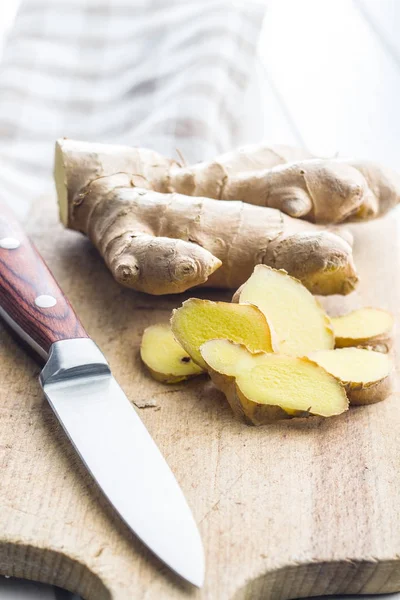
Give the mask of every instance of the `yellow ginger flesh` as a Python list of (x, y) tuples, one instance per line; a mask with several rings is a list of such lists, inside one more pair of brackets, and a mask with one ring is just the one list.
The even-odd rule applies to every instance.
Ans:
[(252, 351), (261, 351), (269, 352), (273, 351), (270, 328), (264, 315), (257, 307), (249, 305), (243, 305), (197, 299), (189, 299), (183, 303), (181, 308), (174, 310), (171, 320), (172, 331), (176, 339), (197, 364), (206, 369), (206, 366), (200, 352), (200, 348), (204, 342), (213, 339), (226, 339), (245, 344)]
[(304, 356), (315, 350), (334, 348), (334, 336), (329, 319), (312, 294), (297, 280), (282, 270), (276, 270), (264, 265), (255, 266), (253, 274), (241, 288), (235, 294), (233, 300), (242, 303), (251, 303), (258, 307), (265, 315), (277, 338), (278, 349), (280, 353), (296, 356)]
[(169, 324), (158, 324), (146, 328), (143, 334), (140, 352), (142, 360), (149, 370), (152, 376), (157, 380), (166, 383), (176, 383), (193, 377), (202, 373), (203, 371), (190, 357), (175, 339)]
[(388, 356), (384, 354), (363, 349), (350, 348), (325, 351), (320, 351), (310, 354), (309, 357), (343, 382), (370, 383), (381, 379), (387, 376), (391, 368), (391, 361)]
[(358, 348), (345, 348), (336, 350), (320, 351), (312, 353), (308, 357), (316, 362), (327, 371), (344, 383), (351, 404), (371, 404), (385, 399), (392, 392), (392, 381), (391, 377), (393, 366), (391, 358), (386, 354)]
[[(202, 345), (201, 353), (214, 382), (226, 395), (234, 411), (243, 414), (251, 423), (260, 424), (283, 418), (288, 418), (310, 414), (327, 417), (340, 414), (348, 409), (348, 402), (343, 385), (323, 368), (308, 359), (270, 353), (259, 353), (253, 354), (244, 347), (225, 340), (212, 340)], [(232, 385), (232, 378), (235, 382), (235, 386)], [(276, 408), (282, 409), (277, 413)]]
[(393, 316), (387, 311), (380, 309), (367, 307), (355, 310), (345, 315), (338, 317), (333, 317), (331, 320), (336, 340), (336, 347), (344, 347), (369, 344), (367, 342), (386, 341), (390, 336), (393, 328), (394, 322)]

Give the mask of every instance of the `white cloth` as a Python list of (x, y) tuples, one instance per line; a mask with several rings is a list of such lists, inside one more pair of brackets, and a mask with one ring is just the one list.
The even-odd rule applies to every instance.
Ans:
[(59, 137), (114, 142), (151, 147), (167, 155), (177, 157), (177, 149), (188, 162), (202, 160), (234, 146), (239, 127), (244, 94), (253, 62), (264, 9), (260, 2), (219, 0), (26, 0), (21, 5), (0, 66), (0, 184), (3, 197), (23, 216), (30, 202), (50, 186), (54, 141)]

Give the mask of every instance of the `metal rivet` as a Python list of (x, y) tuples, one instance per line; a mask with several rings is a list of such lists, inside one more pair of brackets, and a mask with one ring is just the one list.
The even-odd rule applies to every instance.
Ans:
[(4, 249), (10, 249), (10, 250), (18, 248), (20, 246), (20, 242), (18, 239), (10, 237), (6, 237), (1, 239), (0, 240), (0, 247)]
[(57, 301), (53, 296), (49, 295), (41, 295), (35, 298), (35, 305), (41, 308), (47, 308), (52, 307), (56, 305)]

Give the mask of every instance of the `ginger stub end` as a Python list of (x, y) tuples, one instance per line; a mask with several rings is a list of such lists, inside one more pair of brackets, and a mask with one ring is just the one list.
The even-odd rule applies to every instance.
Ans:
[(140, 351), (142, 361), (146, 366), (152, 377), (158, 381), (169, 384), (177, 383), (200, 375), (205, 371), (195, 363), (175, 339), (171, 330), (169, 324), (158, 324), (146, 328), (143, 334)]
[(308, 359), (262, 352), (252, 354), (242, 345), (238, 345), (226, 340), (211, 340), (202, 345), (201, 353), (211, 377), (216, 386), (224, 392), (235, 414), (243, 418), (248, 422), (257, 425), (267, 424), (278, 420), (313, 415), (326, 417), (338, 415), (348, 409), (348, 401), (343, 384), (316, 363)]
[(63, 153), (61, 147), (61, 141), (57, 140), (55, 146), (54, 173), (54, 177), (58, 201), (60, 222), (66, 227), (68, 227), (69, 217), (68, 189), (63, 159)]
[(201, 354), (200, 348), (206, 341), (214, 339), (226, 339), (243, 344), (253, 352), (259, 351), (270, 352), (274, 351), (271, 330), (265, 315), (256, 307), (249, 304), (243, 305), (192, 298), (184, 302), (180, 308), (174, 310), (171, 319), (171, 327), (176, 339), (196, 363), (206, 370), (207, 366)]

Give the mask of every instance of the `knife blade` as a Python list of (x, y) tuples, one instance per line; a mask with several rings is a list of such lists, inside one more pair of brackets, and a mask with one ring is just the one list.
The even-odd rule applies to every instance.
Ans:
[(112, 375), (109, 365), (98, 347), (88, 336), (69, 303), (36, 249), (8, 208), (0, 206), (0, 317), (46, 362), (39, 378), (45, 396), (71, 442), (92, 476), (116, 511), (132, 531), (170, 568), (192, 584), (201, 587), (204, 577), (204, 555), (200, 535), (193, 516), (179, 485), (157, 446), (124, 393)]

